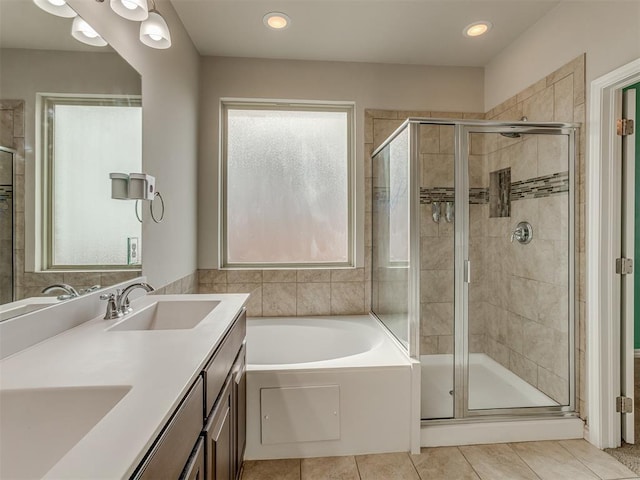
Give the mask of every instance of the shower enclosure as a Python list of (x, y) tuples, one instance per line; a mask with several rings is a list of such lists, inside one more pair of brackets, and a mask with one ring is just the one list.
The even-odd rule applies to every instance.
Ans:
[(13, 184), (14, 174), (13, 170), (14, 166), (14, 158), (15, 150), (0, 146), (0, 304), (8, 303), (14, 301), (14, 225)]
[(373, 153), (372, 236), (372, 311), (421, 364), (421, 416), (424, 421), (465, 421), (483, 416), (570, 415), (575, 412), (574, 209), (574, 172), (577, 128), (575, 124), (436, 119), (409, 119)]

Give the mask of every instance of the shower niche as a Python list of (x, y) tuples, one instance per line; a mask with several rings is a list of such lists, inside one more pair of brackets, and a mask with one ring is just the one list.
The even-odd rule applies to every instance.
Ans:
[[(373, 198), (385, 198), (372, 205), (372, 311), (390, 330), (421, 365), (421, 416), (424, 422), (456, 421), (488, 416), (566, 416), (575, 413), (574, 276), (574, 173), (576, 124), (520, 122), (508, 123), (475, 120), (409, 119), (373, 154)], [(511, 241), (521, 223), (529, 224), (534, 235), (527, 242)]]

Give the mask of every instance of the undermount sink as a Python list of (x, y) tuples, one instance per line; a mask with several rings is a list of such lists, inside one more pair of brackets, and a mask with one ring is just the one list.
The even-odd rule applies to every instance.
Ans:
[(90, 387), (77, 387), (5, 390), (0, 391), (0, 471), (0, 478), (24, 479), (41, 478), (93, 428), (130, 390), (131, 386), (92, 386)]
[(112, 327), (110, 330), (118, 331), (145, 330), (164, 330), (191, 329), (195, 327), (212, 311), (219, 305), (220, 301), (186, 300), (180, 300), (176, 301), (157, 301), (137, 311), (130, 313), (121, 321)]

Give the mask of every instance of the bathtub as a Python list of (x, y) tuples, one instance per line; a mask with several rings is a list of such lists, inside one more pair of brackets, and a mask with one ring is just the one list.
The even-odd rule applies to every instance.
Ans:
[(377, 320), (369, 316), (270, 318), (249, 318), (247, 324), (247, 428), (246, 459), (263, 459), (347, 455), (401, 451), (410, 450), (411, 424), (411, 361)]

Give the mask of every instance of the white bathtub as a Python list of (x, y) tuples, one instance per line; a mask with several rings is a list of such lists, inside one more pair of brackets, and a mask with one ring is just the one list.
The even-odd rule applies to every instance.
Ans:
[(270, 318), (249, 318), (247, 328), (247, 436), (246, 459), (256, 459), (325, 456), (404, 451), (410, 449), (411, 363), (376, 319), (368, 316), (345, 316), (341, 317)]

